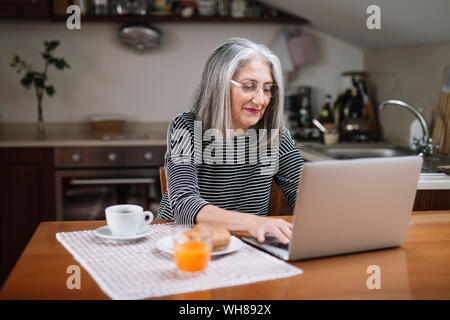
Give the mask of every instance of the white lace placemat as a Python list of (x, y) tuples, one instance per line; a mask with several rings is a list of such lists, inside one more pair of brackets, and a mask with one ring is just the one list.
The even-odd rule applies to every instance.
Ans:
[(89, 273), (103, 291), (113, 299), (140, 299), (172, 295), (184, 293), (245, 284), (293, 276), (303, 274), (302, 270), (244, 243), (242, 247), (233, 253), (212, 257), (206, 270), (192, 276), (181, 275), (177, 270), (173, 255), (161, 251), (156, 247), (156, 243), (159, 239), (173, 234), (178, 227), (173, 223), (150, 225), (152, 232), (145, 238), (132, 242), (115, 242), (97, 237), (92, 230), (56, 233), (56, 238)]

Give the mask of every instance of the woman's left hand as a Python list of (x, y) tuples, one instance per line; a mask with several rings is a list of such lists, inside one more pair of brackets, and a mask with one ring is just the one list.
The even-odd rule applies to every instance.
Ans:
[(247, 231), (253, 236), (257, 238), (259, 242), (264, 242), (266, 233), (272, 234), (283, 243), (286, 244), (291, 240), (293, 225), (285, 220), (278, 218), (266, 217), (258, 216), (253, 214), (229, 211), (218, 207), (209, 203), (201, 209), (197, 215), (196, 219), (196, 223), (208, 223), (220, 225), (231, 231)]
[(259, 242), (264, 242), (266, 233), (272, 234), (284, 244), (288, 244), (292, 236), (293, 225), (285, 220), (278, 218), (274, 218), (254, 216), (255, 219), (250, 224), (248, 231), (251, 235), (257, 238)]

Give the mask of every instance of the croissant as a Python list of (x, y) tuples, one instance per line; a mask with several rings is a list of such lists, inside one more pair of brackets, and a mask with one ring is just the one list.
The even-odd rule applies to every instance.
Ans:
[(211, 231), (212, 235), (212, 251), (219, 251), (226, 250), (230, 244), (231, 236), (228, 230), (221, 226), (215, 226), (203, 223), (200, 223), (195, 226), (192, 231), (196, 232), (200, 232)]

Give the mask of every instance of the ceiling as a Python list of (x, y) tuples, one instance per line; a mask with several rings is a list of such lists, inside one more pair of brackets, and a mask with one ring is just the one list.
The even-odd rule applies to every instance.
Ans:
[[(450, 0), (260, 0), (265, 4), (309, 20), (315, 29), (358, 47), (367, 49), (409, 46), (450, 41)], [(369, 30), (366, 26), (366, 21), (370, 15), (366, 12), (368, 5), (379, 5), (381, 13), (381, 30)]]

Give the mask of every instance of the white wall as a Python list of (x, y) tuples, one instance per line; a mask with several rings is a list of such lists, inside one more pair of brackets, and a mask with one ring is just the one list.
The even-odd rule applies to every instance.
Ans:
[(325, 94), (331, 94), (334, 101), (338, 97), (336, 96), (350, 86), (350, 79), (347, 77), (341, 77), (341, 73), (345, 71), (360, 71), (364, 70), (364, 52), (360, 49), (332, 37), (316, 30), (308, 28), (308, 31), (315, 35), (318, 40), (318, 48), (321, 58), (319, 62), (313, 65), (307, 66), (301, 69), (298, 76), (289, 86), (289, 91), (294, 93), (299, 86), (307, 85), (312, 86), (312, 97), (313, 111), (319, 114), (325, 101)]
[[(432, 44), (406, 47), (367, 50), (365, 57), (365, 66), (371, 76), (370, 81), (377, 103), (387, 99), (395, 99), (402, 100), (421, 110), (430, 128), (436, 115), (443, 81), (445, 65), (450, 65), (450, 41)], [(390, 106), (379, 112), (380, 123), (384, 139), (393, 143), (408, 146), (411, 123), (417, 118), (411, 113), (404, 109)]]
[[(57, 93), (52, 97), (44, 96), (44, 121), (49, 122), (74, 122), (85, 121), (89, 115), (97, 113), (118, 113), (127, 115), (130, 121), (169, 121), (174, 115), (187, 110), (194, 90), (199, 80), (202, 69), (210, 52), (218, 45), (227, 39), (235, 36), (246, 37), (254, 41), (269, 45), (282, 26), (271, 24), (170, 24), (157, 25), (165, 35), (166, 42), (163, 47), (152, 53), (138, 54), (120, 45), (117, 39), (119, 24), (83, 23), (81, 31), (68, 31), (64, 22), (53, 23), (45, 22), (28, 22), (16, 23), (0, 22), (0, 101), (0, 122), (35, 122), (37, 117), (35, 92), (25, 90), (19, 83), (20, 77), (8, 63), (15, 53), (35, 66), (43, 67), (43, 60), (40, 56), (44, 40), (61, 40), (61, 46), (56, 50), (55, 55), (64, 57), (72, 68), (61, 71), (52, 68), (49, 72), (49, 83), (54, 85)], [(318, 101), (327, 93), (336, 94), (339, 89), (339, 75), (341, 71), (358, 69), (362, 68), (363, 53), (358, 49), (318, 32), (321, 51), (323, 60), (316, 65), (304, 68), (293, 86), (307, 84), (318, 88)]]

